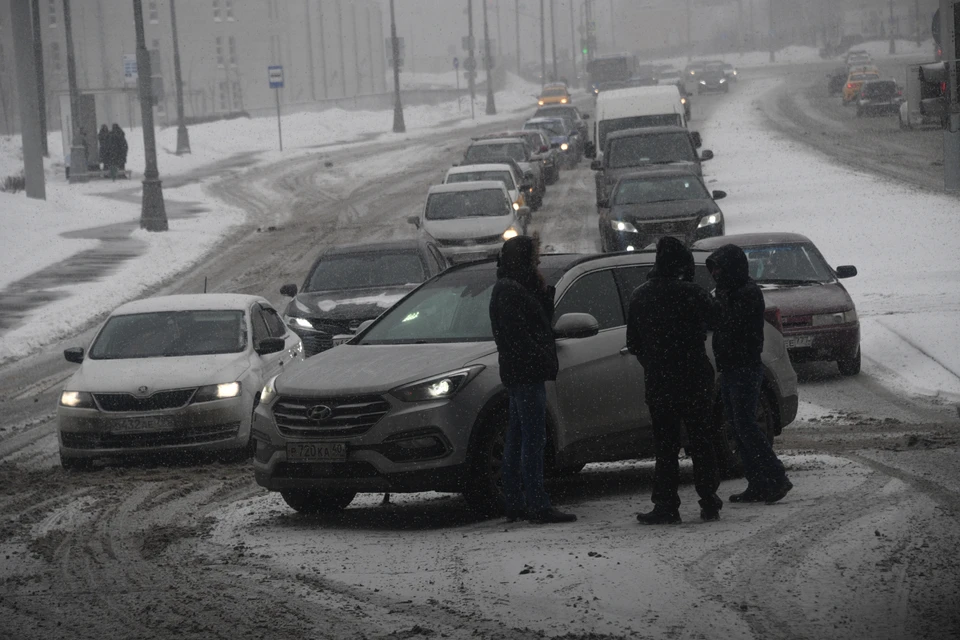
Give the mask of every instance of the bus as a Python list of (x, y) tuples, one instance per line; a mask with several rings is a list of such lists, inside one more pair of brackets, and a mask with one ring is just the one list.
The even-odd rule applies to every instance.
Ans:
[(592, 91), (596, 95), (603, 91), (627, 86), (627, 82), (637, 74), (639, 64), (637, 56), (627, 53), (597, 57), (588, 63), (587, 70)]

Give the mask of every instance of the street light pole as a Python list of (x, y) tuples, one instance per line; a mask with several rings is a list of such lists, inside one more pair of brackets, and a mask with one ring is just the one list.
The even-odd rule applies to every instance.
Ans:
[(47, 118), (44, 69), (43, 62), (43, 49), (39, 5), (39, 0), (32, 0), (32, 6), (33, 50), (38, 100), (38, 108), (41, 137), (40, 141), (43, 157), (49, 157), (47, 134)]
[(615, 13), (614, 0), (610, 0), (610, 15), (611, 37), (611, 47), (613, 51), (617, 51), (616, 38), (616, 26)]
[(579, 87), (577, 57), (578, 48), (576, 38), (575, 17), (574, 0), (568, 0), (569, 4), (570, 14), (571, 40), (571, 59), (573, 70), (573, 76), (574, 87)]
[(545, 0), (540, 0), (540, 31), (541, 39), (540, 43), (541, 55), (541, 86), (543, 87), (546, 82), (546, 60), (545, 37)]
[(894, 28), (894, 0), (889, 0), (889, 29), (890, 33), (889, 52), (892, 55), (896, 53), (896, 36)]
[(492, 64), (491, 51), (489, 33), (487, 4), (487, 0), (482, 0), (483, 8), (484, 33), (485, 47), (485, 67), (487, 83), (486, 110), (486, 115), (496, 115), (497, 113), (495, 102), (495, 96), (493, 84), (494, 82), (491, 74)]
[(919, 49), (922, 43), (921, 38), (921, 17), (920, 0), (915, 0), (915, 29), (916, 45)]
[(64, 26), (66, 39), (68, 80), (70, 95), (72, 139), (71, 148), (70, 176), (69, 181), (73, 183), (86, 181), (87, 165), (86, 148), (82, 141), (84, 133), (80, 119), (80, 105), (76, 71), (70, 4), (70, 0), (63, 0), (64, 20)]
[(520, 76), (522, 72), (521, 49), (520, 20), (520, 0), (515, 0), (515, 21), (516, 41), (517, 75)]
[(686, 5), (686, 20), (687, 42), (688, 53), (687, 56), (688, 61), (692, 60), (693, 54), (692, 25), (692, 9), (691, 4), (692, 0), (687, 0)]
[(178, 126), (177, 133), (177, 142), (176, 155), (182, 155), (191, 153), (188, 131), (185, 122), (183, 93), (180, 56), (175, 5), (175, 0), (170, 0), (171, 26), (172, 31), (174, 71), (176, 92)]
[(555, 14), (556, 6), (556, 0), (550, 0), (551, 32), (552, 61), (553, 69), (553, 81), (556, 82), (559, 80), (556, 44)]
[(769, 59), (771, 63), (776, 62), (775, 30), (774, 15), (774, 0), (769, 0), (769, 44), (770, 48), (769, 55)]
[(469, 55), (468, 59), (469, 63), (468, 70), (468, 83), (471, 99), (471, 118), (475, 117), (475, 108), (474, 104), (476, 97), (476, 72), (475, 49), (473, 22), (472, 0), (468, 0), (467, 8), (468, 18), (468, 43)]
[(154, 128), (151, 62), (149, 52), (146, 47), (143, 19), (142, 0), (133, 0), (134, 16), (136, 36), (136, 48), (139, 96), (144, 143), (145, 163), (142, 197), (141, 228), (153, 232), (168, 231), (168, 224), (157, 163), (155, 133)]
[(394, 3), (394, 0), (390, 0), (391, 36), (391, 41), (393, 61), (394, 87), (394, 116), (393, 131), (396, 133), (405, 133), (405, 123), (401, 100), (399, 59), (400, 55), (399, 46), (399, 41), (397, 36)]

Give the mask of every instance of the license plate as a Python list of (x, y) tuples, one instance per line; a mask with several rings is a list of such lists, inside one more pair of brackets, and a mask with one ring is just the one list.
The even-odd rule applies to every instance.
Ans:
[(813, 336), (794, 336), (792, 337), (788, 337), (784, 339), (784, 344), (787, 349), (804, 348), (811, 347), (813, 343)]
[(169, 419), (144, 417), (146, 418), (130, 418), (118, 423), (110, 429), (111, 432), (119, 434), (125, 434), (143, 432), (148, 432), (167, 431), (176, 428), (176, 425), (172, 423)]
[(347, 448), (345, 443), (317, 443), (304, 442), (300, 443), (287, 443), (287, 460), (293, 462), (331, 462), (345, 461)]

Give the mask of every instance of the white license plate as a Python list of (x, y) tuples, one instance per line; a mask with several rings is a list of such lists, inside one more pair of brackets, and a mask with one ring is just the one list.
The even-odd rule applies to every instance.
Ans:
[(111, 433), (124, 434), (146, 432), (168, 431), (177, 427), (169, 419), (163, 418), (157, 418), (146, 417), (142, 418), (131, 418), (118, 422), (110, 428)]
[(790, 349), (811, 347), (813, 344), (813, 336), (794, 336), (785, 338), (784, 341), (785, 348)]
[(293, 462), (341, 462), (346, 460), (346, 444), (342, 443), (299, 442), (297, 443), (287, 443), (287, 460)]

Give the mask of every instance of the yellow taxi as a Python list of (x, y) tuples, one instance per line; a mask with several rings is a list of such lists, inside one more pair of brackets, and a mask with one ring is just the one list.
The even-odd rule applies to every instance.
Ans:
[(859, 67), (850, 71), (848, 78), (843, 90), (843, 104), (848, 105), (856, 101), (862, 86), (864, 82), (881, 79), (879, 71), (876, 67)]
[(542, 106), (550, 104), (569, 104), (571, 101), (571, 97), (565, 84), (551, 84), (544, 87), (538, 99), (538, 105)]

